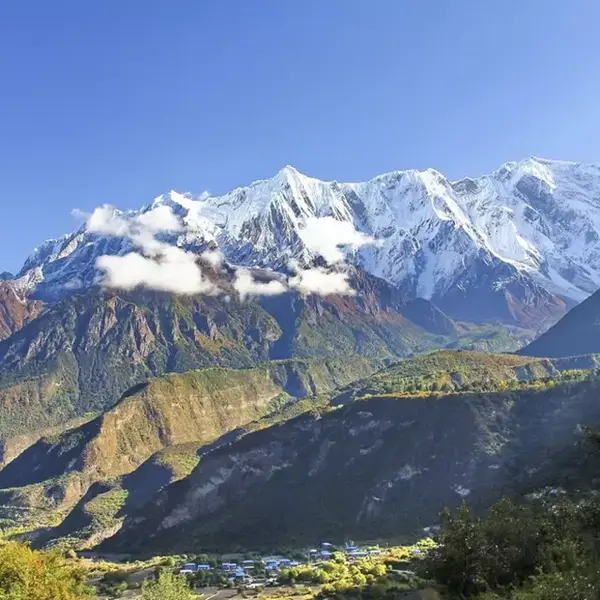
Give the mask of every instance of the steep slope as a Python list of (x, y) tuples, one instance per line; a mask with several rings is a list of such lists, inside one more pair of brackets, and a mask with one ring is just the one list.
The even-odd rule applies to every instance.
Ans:
[[(496, 321), (542, 329), (597, 289), (600, 284), (600, 236), (599, 167), (533, 158), (516, 163), (508, 163), (491, 175), (451, 182), (435, 170), (388, 172), (365, 183), (324, 182), (304, 175), (288, 166), (271, 179), (258, 181), (220, 197), (196, 198), (170, 191), (139, 211), (119, 214), (122, 219), (131, 220), (159, 206), (171, 206), (180, 220), (183, 231), (166, 239), (196, 253), (211, 244), (220, 248), (230, 263), (281, 270), (293, 258), (305, 263), (316, 257), (301, 234), (309, 218), (331, 216), (378, 240), (378, 244), (347, 253), (349, 260), (406, 291), (411, 298), (423, 297), (432, 300), (453, 318), (465, 319), (465, 302), (470, 306), (467, 320)], [(76, 232), (42, 244), (26, 262), (16, 279), (40, 296), (50, 300), (92, 285), (96, 278), (95, 258), (103, 255), (123, 254), (133, 250), (130, 240), (91, 234), (84, 226)]]
[(171, 446), (157, 452), (130, 474), (93, 483), (81, 499), (58, 526), (38, 536), (35, 543), (39, 546), (92, 547), (101, 541), (117, 532), (125, 516), (138, 507), (144, 504), (164, 487), (189, 475), (199, 462), (198, 447), (196, 443)]
[(535, 356), (559, 357), (580, 355), (600, 352), (600, 292), (597, 292), (567, 313), (560, 321), (539, 337), (520, 351), (522, 355)]
[[(16, 505), (25, 510), (52, 511), (70, 506), (84, 494), (91, 484), (131, 473), (154, 454), (170, 446), (193, 443), (199, 447), (248, 422), (269, 414), (294, 399), (329, 391), (377, 368), (382, 362), (359, 357), (349, 357), (342, 359), (280, 361), (249, 369), (238, 370), (217, 368), (200, 370), (154, 378), (129, 390), (116, 405), (98, 417), (78, 427), (57, 435), (43, 438), (24, 451), (0, 471), (0, 502), (4, 516), (10, 519)], [(141, 475), (139, 485), (144, 483)]]
[(27, 322), (35, 318), (43, 309), (43, 304), (41, 301), (31, 300), (22, 296), (10, 281), (0, 281), (0, 340), (7, 338), (13, 333), (18, 330)]
[(240, 549), (307, 545), (324, 538), (341, 542), (345, 539), (403, 538), (437, 522), (441, 508), (458, 504), (466, 495), (475, 506), (486, 504), (504, 494), (528, 492), (557, 482), (553, 461), (576, 442), (579, 423), (600, 424), (600, 407), (596, 401), (600, 386), (598, 379), (588, 379), (542, 388), (499, 392), (460, 394), (432, 397), (374, 397), (316, 414), (307, 413), (285, 423), (252, 433), (207, 455), (188, 477), (164, 489), (157, 498), (126, 520), (121, 532), (102, 546), (106, 550)]
[(400, 357), (444, 346), (510, 351), (518, 348), (518, 342), (495, 327), (456, 323), (428, 301), (407, 299), (401, 291), (358, 268), (353, 273), (351, 282), (357, 292), (354, 296), (304, 296), (289, 293), (279, 296), (244, 300), (210, 296), (179, 297), (153, 292), (105, 293), (97, 289), (65, 299), (46, 308), (43, 313), (0, 343), (0, 434), (0, 443), (5, 452), (4, 460), (10, 459), (34, 433), (109, 407), (130, 387), (153, 376), (211, 366), (246, 367), (268, 359), (359, 354), (371, 357)]
[(153, 375), (219, 364), (235, 367), (243, 367), (268, 358), (270, 345), (281, 335), (277, 322), (256, 304), (234, 304), (227, 306), (213, 298), (180, 299), (157, 294), (130, 295), (91, 293), (60, 302), (0, 344), (0, 435), (4, 438), (56, 425), (73, 417), (100, 410), (114, 403), (125, 390)]

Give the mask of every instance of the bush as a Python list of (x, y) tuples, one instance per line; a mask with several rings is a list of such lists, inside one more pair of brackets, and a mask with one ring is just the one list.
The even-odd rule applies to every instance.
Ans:
[(142, 588), (142, 600), (192, 600), (193, 596), (186, 580), (183, 576), (177, 575), (168, 570), (161, 570), (155, 580), (145, 582)]

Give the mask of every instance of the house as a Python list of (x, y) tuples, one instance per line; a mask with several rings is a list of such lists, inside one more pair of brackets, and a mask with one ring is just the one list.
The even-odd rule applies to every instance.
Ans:
[(318, 554), (318, 550), (316, 549), (310, 549), (309, 552), (310, 555), (314, 555)]
[(326, 559), (331, 558), (333, 554), (332, 552), (324, 550), (323, 549), (320, 553), (321, 558)]
[(254, 568), (255, 564), (255, 561), (251, 560), (243, 560), (241, 564), (243, 568)]
[(196, 571), (194, 570), (182, 568), (179, 572), (180, 575), (193, 575)]
[(245, 572), (245, 570), (240, 567), (237, 567), (233, 572), (233, 580), (236, 581), (247, 583), (251, 583), (252, 582), (252, 578)]
[(278, 565), (280, 567), (287, 567), (291, 566), (291, 562), (293, 562), (289, 559), (287, 559), (283, 558), (285, 559), (280, 559)]
[(288, 565), (291, 567), (296, 567), (300, 566), (301, 563), (297, 561), (293, 561)]
[(197, 565), (196, 566), (198, 571), (204, 571), (211, 570), (211, 566), (207, 564), (199, 564)]
[(350, 557), (355, 558), (362, 558), (368, 556), (368, 553), (365, 551), (355, 550), (349, 553), (349, 555)]
[(186, 563), (182, 566), (181, 570), (183, 571), (183, 570), (187, 571), (194, 572), (197, 570), (197, 565), (194, 563)]
[(351, 553), (359, 549), (354, 545), (347, 545), (345, 548), (345, 552), (347, 553)]
[(236, 569), (239, 566), (235, 563), (226, 562), (222, 563), (221, 567), (223, 571), (230, 572)]

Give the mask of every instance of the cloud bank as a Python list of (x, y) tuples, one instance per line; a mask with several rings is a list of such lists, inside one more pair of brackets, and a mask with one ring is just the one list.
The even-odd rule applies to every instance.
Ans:
[[(223, 268), (224, 256), (219, 249), (208, 250), (198, 255), (159, 239), (160, 234), (174, 234), (184, 231), (182, 223), (169, 206), (162, 205), (140, 214), (127, 217), (111, 205), (103, 205), (87, 216), (87, 229), (91, 233), (128, 239), (136, 250), (122, 255), (103, 255), (97, 259), (96, 266), (103, 274), (102, 282), (105, 287), (129, 290), (139, 287), (185, 295), (229, 293), (207, 278), (203, 268), (218, 272)], [(306, 224), (299, 234), (308, 250), (322, 257), (329, 265), (325, 267), (302, 268), (293, 260), (289, 265), (292, 274), (267, 281), (257, 280), (250, 269), (236, 268), (232, 285), (242, 302), (251, 297), (279, 295), (291, 291), (305, 295), (351, 295), (355, 293), (349, 282), (349, 274), (345, 269), (343, 247), (358, 248), (366, 244), (376, 243), (374, 239), (355, 230), (351, 223), (338, 221), (332, 217), (308, 218)]]
[[(140, 287), (186, 295), (219, 293), (217, 287), (204, 276), (195, 255), (180, 248), (159, 240), (156, 236), (161, 233), (178, 233), (183, 227), (169, 206), (160, 206), (141, 214), (130, 220), (124, 219), (114, 207), (106, 205), (96, 209), (88, 218), (87, 227), (91, 233), (128, 238), (142, 252), (131, 252), (124, 255), (104, 255), (97, 258), (96, 265), (104, 274), (103, 284), (107, 287), (128, 290)], [(211, 264), (216, 264), (219, 259), (214, 253), (207, 252), (203, 254)]]

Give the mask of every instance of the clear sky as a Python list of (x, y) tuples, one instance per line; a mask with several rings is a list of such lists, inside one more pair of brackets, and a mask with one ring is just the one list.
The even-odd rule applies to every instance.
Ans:
[(0, 2), (0, 269), (18, 270), (25, 256), (42, 241), (73, 229), (72, 207), (87, 210), (105, 202), (132, 209), (169, 190), (218, 193), (272, 174), (288, 163), (305, 173), (327, 179), (361, 180), (392, 169), (435, 167), (451, 178), (481, 174), (530, 155), (600, 163), (600, 1), (592, 0), (8, 0)]

